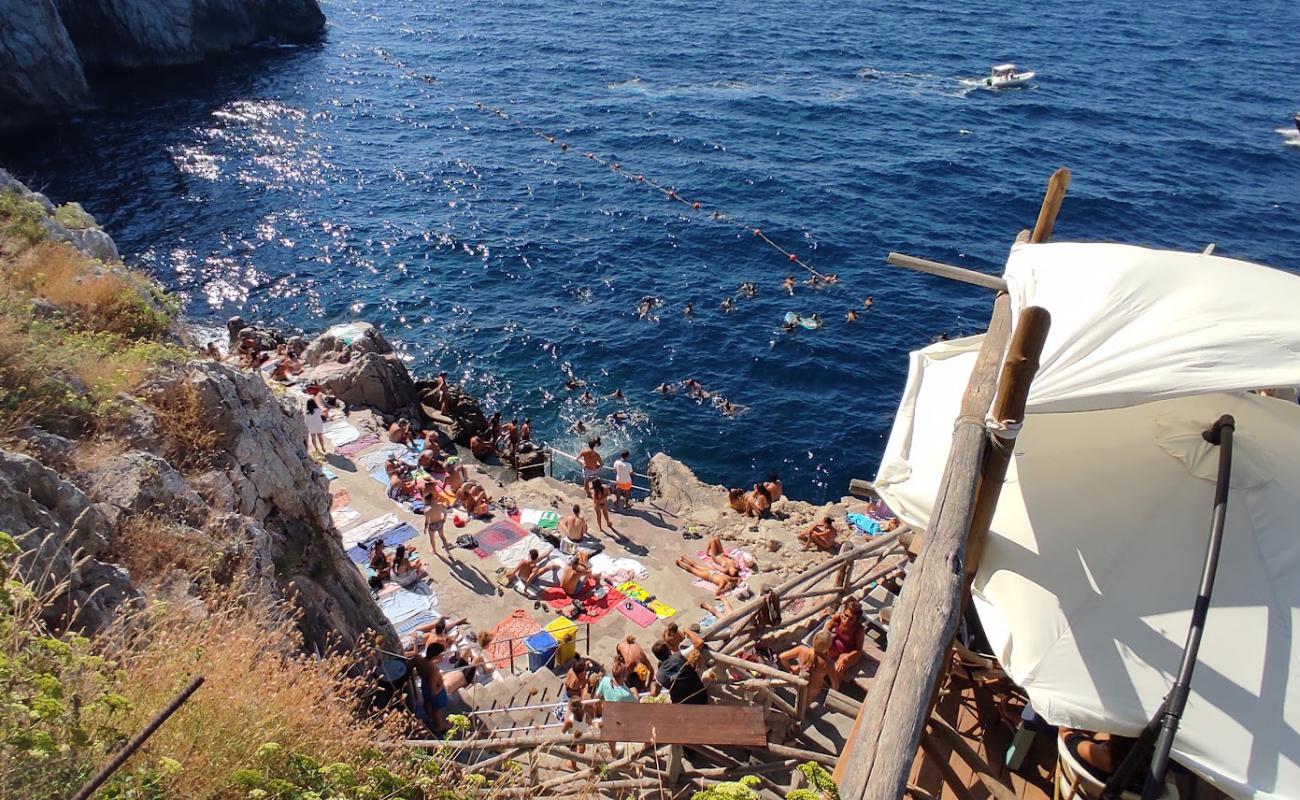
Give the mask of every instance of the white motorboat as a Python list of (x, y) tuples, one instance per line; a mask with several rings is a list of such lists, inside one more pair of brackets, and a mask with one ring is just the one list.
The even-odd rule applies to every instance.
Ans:
[(1036, 73), (1032, 71), (1018, 71), (1017, 66), (1012, 63), (991, 66), (989, 77), (984, 79), (984, 85), (989, 88), (998, 89), (1024, 86), (1033, 79)]

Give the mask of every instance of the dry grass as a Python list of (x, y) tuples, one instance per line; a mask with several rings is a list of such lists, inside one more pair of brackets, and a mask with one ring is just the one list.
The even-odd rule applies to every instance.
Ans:
[(154, 395), (150, 401), (156, 410), (155, 425), (166, 443), (165, 457), (173, 466), (183, 471), (197, 471), (211, 467), (222, 445), (220, 434), (214, 430), (196, 389), (191, 383), (182, 380), (177, 382), (168, 391)]
[(201, 674), (206, 680), (201, 689), (151, 739), (146, 749), (155, 757), (176, 758), (183, 766), (169, 786), (177, 797), (231, 798), (244, 796), (229, 781), (234, 772), (256, 766), (258, 748), (269, 742), (327, 763), (342, 761), (357, 767), (394, 760), (373, 749), (376, 742), (397, 742), (406, 731), (399, 715), (362, 713), (363, 681), (350, 676), (355, 662), (344, 656), (311, 657), (302, 655), (294, 620), (286, 611), (269, 608), (263, 600), (229, 591), (209, 600), (209, 616), (196, 623), (189, 614), (157, 607), (148, 627), (117, 644), (115, 657), (126, 678), (120, 690), (132, 703), (131, 716), (125, 722), (128, 729), (139, 728), (192, 678)]
[(126, 567), (137, 582), (167, 575), (172, 570), (179, 569), (198, 579), (209, 571), (219, 551), (210, 537), (161, 517), (148, 514), (133, 514), (122, 518), (112, 540), (107, 559)]
[(169, 314), (157, 308), (147, 280), (123, 269), (107, 267), (89, 258), (71, 246), (60, 242), (42, 242), (17, 255), (7, 272), (7, 281), (13, 290), (48, 301), (64, 310), (75, 327), (137, 338), (150, 338), (163, 334), (170, 322)]

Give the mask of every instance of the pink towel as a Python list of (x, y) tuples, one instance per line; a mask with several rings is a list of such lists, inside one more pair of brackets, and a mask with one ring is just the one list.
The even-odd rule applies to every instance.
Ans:
[(615, 607), (617, 611), (642, 628), (647, 628), (657, 620), (657, 615), (643, 604), (630, 599), (618, 603)]
[(335, 452), (340, 455), (347, 456), (351, 456), (359, 453), (380, 441), (378, 435), (367, 434), (350, 443), (343, 445), (337, 447)]

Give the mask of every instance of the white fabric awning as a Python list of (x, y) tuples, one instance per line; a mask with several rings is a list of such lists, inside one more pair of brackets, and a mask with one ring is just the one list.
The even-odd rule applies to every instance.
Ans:
[[(1224, 412), (1237, 416), (1236, 454), (1224, 552), (1186, 716), (1175, 744), (1175, 758), (1233, 796), (1300, 797), (1300, 420), (1300, 406), (1244, 393), (1245, 389), (1300, 384), (1300, 277), (1228, 259), (1111, 245), (1017, 245), (1006, 268), (1015, 319), (1026, 305), (1042, 305), (1052, 314), (1052, 326), (975, 586), (977, 608), (1004, 668), (1027, 690), (1037, 711), (1054, 724), (1133, 735), (1153, 714), (1174, 681), (1210, 525), (1216, 451), (1198, 436)], [(933, 345), (911, 355), (909, 378), (876, 480), (876, 489), (902, 519), (927, 529), (963, 393), (983, 336)]]

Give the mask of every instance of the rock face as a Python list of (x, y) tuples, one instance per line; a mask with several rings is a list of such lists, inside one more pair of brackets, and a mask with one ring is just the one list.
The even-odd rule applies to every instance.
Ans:
[(339, 535), (329, 516), (330, 498), (327, 479), (306, 454), (306, 428), (298, 412), (276, 398), (261, 377), (211, 362), (194, 362), (181, 377), (154, 386), (154, 392), (175, 392), (183, 382), (193, 389), (204, 420), (217, 432), (220, 442), (215, 451), (223, 455), (209, 470), (189, 480), (212, 512), (207, 529), (219, 538), (229, 539), (244, 549), (248, 576), (269, 588), (275, 596), (289, 600), (304, 611), (300, 625), (308, 642), (322, 649), (339, 646), (351, 647), (364, 637), (380, 634), (395, 642), (395, 634), (371, 597), (361, 575), (344, 553)]
[(101, 67), (130, 68), (198, 62), (205, 57), (268, 39), (303, 41), (318, 35), (326, 21), (316, 0), (0, 0), (0, 124), (21, 124), (43, 114), (62, 113), (87, 107), (90, 97), (85, 71)]
[(314, 339), (307, 346), (301, 357), (305, 366), (314, 367), (329, 361), (338, 361), (340, 356), (346, 352), (350, 358), (369, 353), (384, 355), (395, 353), (393, 349), (378, 329), (368, 322), (357, 321), (341, 325), (336, 325)]
[(348, 405), (368, 407), (387, 417), (404, 417), (414, 420), (419, 420), (415, 385), (404, 362), (395, 354), (380, 354), (371, 352), (352, 357), (347, 363), (327, 362), (309, 370), (306, 376)]
[(88, 633), (104, 629), (124, 603), (136, 603), (141, 597), (124, 570), (97, 558), (106, 551), (111, 525), (108, 517), (80, 489), (60, 477), (58, 473), (30, 457), (0, 450), (0, 530), (12, 534), (24, 555), (21, 564), (25, 573), (34, 581), (38, 592), (54, 592), (55, 600), (46, 607), (46, 623), (56, 627), (68, 627)]

